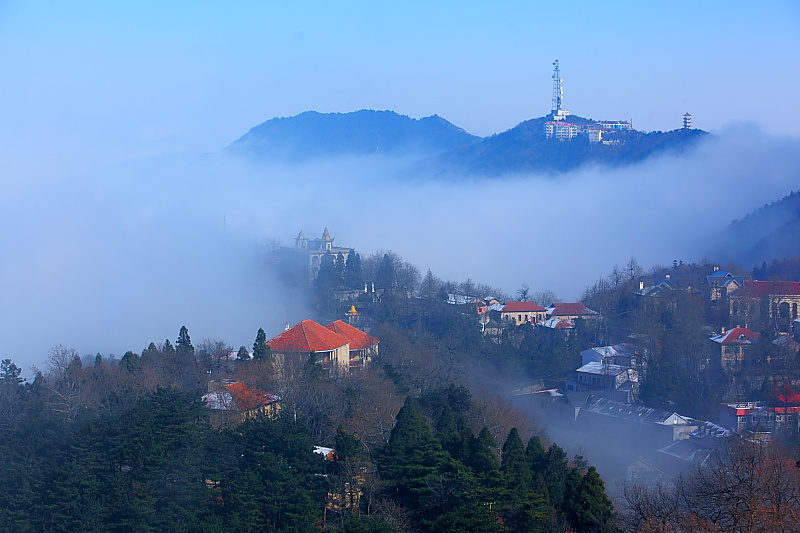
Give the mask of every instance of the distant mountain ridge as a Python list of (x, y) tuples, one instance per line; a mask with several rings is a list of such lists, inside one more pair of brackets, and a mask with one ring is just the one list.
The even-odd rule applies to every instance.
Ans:
[[(545, 137), (544, 128), (550, 117), (541, 117), (525, 121), (502, 133), (485, 138), (478, 142), (458, 147), (422, 163), (436, 175), (459, 174), (494, 176), (512, 173), (543, 173), (552, 174), (564, 172), (589, 164), (614, 167), (636, 163), (658, 153), (670, 151), (679, 152), (693, 145), (708, 133), (694, 129), (681, 129), (668, 132), (643, 133), (636, 130), (605, 132), (605, 138), (609, 144), (590, 143), (586, 134), (566, 141)], [(595, 123), (592, 119), (570, 116), (568, 121), (580, 126)]]
[(228, 151), (262, 161), (297, 163), (317, 158), (378, 154), (417, 156), (419, 160), (409, 168), (407, 173), (413, 175), (431, 175), (448, 179), (469, 176), (493, 177), (514, 173), (535, 173), (558, 174), (589, 164), (605, 166), (621, 166), (636, 163), (656, 154), (671, 151), (677, 153), (693, 145), (708, 133), (701, 130), (691, 129), (645, 133), (634, 130), (604, 131), (602, 142), (591, 143), (585, 129), (590, 124), (598, 125), (597, 121), (576, 116), (567, 117), (569, 123), (578, 125), (584, 132), (570, 140), (559, 140), (545, 137), (545, 125), (553, 116), (541, 117), (525, 121), (502, 133), (483, 138), (472, 135), (437, 115), (416, 120), (390, 111), (361, 110), (349, 113), (321, 113), (310, 111), (288, 118), (274, 118), (254, 127), (228, 147)]
[(744, 266), (758, 265), (772, 260), (800, 256), (800, 192), (792, 192), (780, 200), (763, 206), (740, 220), (734, 220), (728, 228), (722, 240), (722, 254), (727, 254), (729, 259)]
[(457, 146), (471, 143), (480, 139), (436, 115), (415, 119), (389, 111), (362, 110), (349, 113), (319, 113), (311, 110), (289, 118), (274, 118), (256, 126), (230, 146), (228, 150), (256, 158), (292, 162), (298, 162), (321, 157), (333, 157), (345, 155), (364, 155), (380, 153), (395, 155), (414, 154), (425, 156), (445, 151)]

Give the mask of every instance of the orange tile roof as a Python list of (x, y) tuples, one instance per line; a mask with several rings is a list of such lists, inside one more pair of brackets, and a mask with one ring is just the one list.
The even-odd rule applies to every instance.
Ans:
[(277, 402), (281, 401), (280, 397), (249, 386), (241, 382), (226, 382), (220, 387), (204, 395), (203, 398), (209, 408), (214, 409), (240, 411), (244, 412)]
[(552, 310), (549, 314), (554, 317), (559, 316), (570, 316), (593, 315), (599, 314), (596, 312), (586, 307), (581, 301), (577, 303), (556, 303), (552, 304)]
[(508, 302), (504, 304), (500, 312), (543, 312), (546, 310), (532, 302)]
[(267, 344), (272, 351), (281, 352), (322, 352), (331, 351), (348, 344), (350, 340), (307, 318), (291, 328), (268, 340)]
[(737, 327), (731, 329), (726, 333), (712, 337), (712, 340), (721, 344), (749, 344), (759, 339), (760, 333), (751, 331), (751, 330), (745, 328)]
[(360, 350), (379, 343), (379, 340), (341, 320), (337, 320), (326, 326), (326, 328), (350, 340), (350, 350)]

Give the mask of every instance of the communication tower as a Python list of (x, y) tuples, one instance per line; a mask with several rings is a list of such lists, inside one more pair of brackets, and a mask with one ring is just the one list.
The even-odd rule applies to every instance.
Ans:
[(557, 117), (560, 113), (563, 94), (563, 88), (562, 84), (563, 80), (560, 77), (559, 62), (557, 58), (553, 63), (554, 71), (552, 76), (553, 82), (552, 114)]

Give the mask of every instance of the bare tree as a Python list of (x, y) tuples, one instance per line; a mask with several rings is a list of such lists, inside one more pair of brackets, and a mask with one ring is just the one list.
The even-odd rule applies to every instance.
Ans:
[(766, 443), (735, 437), (715, 456), (711, 457), (708, 465), (698, 467), (690, 473), (676, 479), (673, 487), (656, 487), (628, 486), (622, 491), (628, 532), (789, 532), (800, 531), (800, 471), (795, 460), (789, 457), (781, 447), (774, 443)]

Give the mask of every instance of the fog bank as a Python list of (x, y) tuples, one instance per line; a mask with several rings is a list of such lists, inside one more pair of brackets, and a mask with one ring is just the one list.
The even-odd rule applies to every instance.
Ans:
[(526, 176), (441, 182), (423, 176), (411, 182), (394, 177), (409, 161), (372, 158), (318, 161), (298, 167), (254, 166), (219, 155), (162, 157), (95, 164), (72, 161), (63, 167), (37, 158), (17, 159), (6, 175), (0, 206), (0, 273), (6, 284), (0, 306), (0, 358), (11, 358), (20, 366), (41, 365), (50, 347), (60, 343), (86, 353), (116, 354), (143, 349), (150, 341), (175, 340), (180, 325), (186, 325), (193, 339), (220, 338), (235, 346), (251, 346), (258, 326), (275, 335), (287, 321), (295, 323), (308, 312), (303, 303), (270, 281), (259, 260), (276, 239), (289, 246), (300, 229), (313, 239), (328, 227), (337, 245), (352, 247), (365, 255), (374, 250), (393, 250), (424, 271), (429, 268), (443, 279), (480, 281), (513, 293), (523, 282), (535, 290), (551, 289), (563, 299), (577, 299), (585, 287), (634, 255), (645, 268), (677, 260), (696, 261), (709, 254), (717, 234), (733, 220), (796, 189), (800, 155), (797, 139), (772, 138), (747, 125), (732, 127), (681, 157), (667, 156), (618, 170), (585, 169), (556, 177)]

